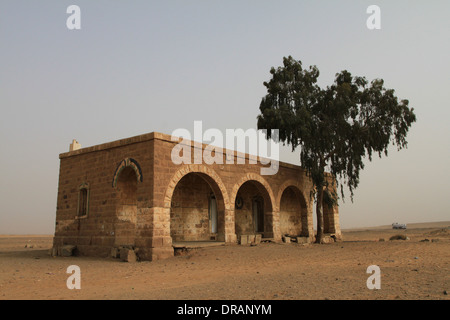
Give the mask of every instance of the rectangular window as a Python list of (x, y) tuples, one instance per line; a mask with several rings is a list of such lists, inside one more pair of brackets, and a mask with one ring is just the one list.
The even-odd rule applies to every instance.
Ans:
[(218, 232), (217, 229), (218, 218), (217, 207), (216, 199), (214, 195), (211, 195), (210, 197), (209, 210), (209, 215), (210, 223), (211, 233), (216, 233)]
[(86, 187), (82, 186), (79, 190), (78, 207), (77, 213), (77, 217), (85, 217), (88, 215), (89, 205), (89, 189)]
[(264, 206), (263, 199), (259, 197), (253, 199), (252, 207), (254, 223), (254, 228), (256, 233), (263, 233), (264, 231)]

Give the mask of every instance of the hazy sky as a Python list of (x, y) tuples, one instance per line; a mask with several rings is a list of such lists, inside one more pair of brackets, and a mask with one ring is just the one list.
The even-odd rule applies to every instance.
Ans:
[[(203, 128), (255, 128), (261, 98), (267, 93), (262, 82), (270, 79), (269, 68), (281, 66), (283, 56), (291, 55), (306, 66), (316, 65), (321, 72), (320, 86), (330, 85), (337, 72), (346, 69), (369, 80), (384, 78), (386, 87), (395, 89), (399, 99), (408, 99), (418, 116), (408, 135), (409, 149), (398, 152), (393, 148), (387, 158), (367, 162), (352, 204), (349, 199), (340, 205), (341, 228), (413, 222), (450, 220), (449, 197), (445, 194), (450, 180), (449, 106), (450, 96), (450, 19), (450, 0), (418, 1), (289, 1), (235, 0), (125, 1), (37, 1), (1, 0), (0, 5), (0, 171), (0, 234), (52, 234), (54, 229), (60, 153), (67, 152), (72, 139), (76, 139), (85, 147), (155, 131), (171, 134), (177, 128), (193, 129), (194, 120), (203, 120)], [(366, 8), (373, 3), (381, 8), (381, 30), (368, 30)], [(68, 5), (77, 4), (81, 10), (81, 30), (69, 30), (66, 25)], [(286, 147), (281, 156), (282, 161), (298, 164), (298, 152), (292, 153)]]

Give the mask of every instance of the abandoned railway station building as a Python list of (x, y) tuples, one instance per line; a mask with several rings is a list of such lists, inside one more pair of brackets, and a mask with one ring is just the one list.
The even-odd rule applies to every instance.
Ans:
[[(231, 165), (226, 161), (222, 164), (175, 164), (171, 159), (172, 150), (178, 143), (169, 135), (155, 132), (90, 147), (83, 148), (74, 140), (70, 147), (70, 151), (59, 155), (60, 163), (55, 232), (52, 251), (59, 253), (63, 246), (73, 246), (79, 255), (106, 257), (119, 248), (128, 248), (134, 251), (139, 260), (156, 260), (174, 256), (174, 248), (178, 243), (197, 242), (216, 242), (224, 244), (246, 243), (250, 239), (259, 239), (279, 242), (287, 235), (303, 242), (310, 242), (314, 240), (312, 185), (304, 170), (300, 166), (279, 162), (278, 173), (271, 175), (261, 175), (260, 169), (265, 165), (249, 163), (248, 154), (232, 153), (235, 160)], [(324, 205), (324, 232), (336, 238), (341, 238), (338, 209)], [(206, 144), (192, 144), (193, 156), (196, 148), (205, 148)], [(237, 157), (245, 158), (245, 164), (238, 164)]]

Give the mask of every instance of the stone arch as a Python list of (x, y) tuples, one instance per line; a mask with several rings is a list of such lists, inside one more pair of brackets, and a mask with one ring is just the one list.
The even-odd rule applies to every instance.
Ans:
[(285, 182), (279, 187), (278, 192), (276, 199), (276, 203), (279, 209), (280, 207), (281, 198), (282, 196), (284, 191), (289, 187), (295, 187), (300, 192), (302, 196), (305, 201), (306, 205), (307, 208), (310, 209), (310, 201), (308, 201), (308, 199), (305, 195), (302, 186), (295, 180), (289, 180)]
[(274, 211), (278, 211), (278, 209), (272, 189), (266, 180), (261, 177), (260, 175), (252, 173), (248, 173), (243, 177), (236, 183), (234, 185), (232, 191), (230, 195), (231, 195), (230, 201), (234, 204), (237, 194), (241, 186), (246, 182), (251, 181), (255, 181), (262, 185), (269, 195), (270, 201), (271, 210)]
[(134, 246), (136, 238), (137, 208), (137, 201), (138, 179), (136, 179), (137, 174), (135, 168), (127, 164), (126, 166), (120, 167), (120, 169), (114, 183), (115, 195), (115, 213), (113, 221), (114, 246)]
[(246, 235), (259, 234), (266, 238), (273, 238), (277, 240), (281, 239), (278, 223), (278, 210), (273, 192), (268, 182), (259, 175), (252, 173), (247, 173), (235, 184), (232, 189), (230, 201), (234, 204), (241, 192), (242, 206), (238, 206), (237, 202), (233, 211), (234, 215), (233, 219), (235, 227), (235, 233), (238, 238)]
[[(172, 177), (165, 192), (164, 203), (164, 208), (170, 216), (170, 233), (173, 241), (204, 241), (209, 240), (222, 241), (226, 241), (226, 235), (228, 232), (226, 222), (226, 216), (229, 212), (230, 205), (228, 193), (222, 181), (215, 171), (202, 165), (186, 165), (179, 169)], [(206, 198), (203, 197), (203, 192), (209, 193), (207, 203), (205, 203)], [(199, 193), (196, 192), (192, 193), (192, 189), (197, 189)], [(215, 231), (211, 226), (215, 225)], [(211, 206), (215, 208), (212, 212)], [(188, 183), (191, 187), (187, 188)]]
[[(281, 185), (278, 192), (276, 201), (280, 212), (280, 229), (281, 233), (296, 236), (302, 236), (309, 237), (312, 233), (312, 213), (310, 203), (305, 196), (301, 185), (296, 180), (288, 180)], [(284, 202), (283, 202), (283, 195), (285, 195)]]
[(203, 178), (207, 181), (211, 188), (220, 191), (221, 195), (222, 195), (226, 211), (230, 209), (230, 203), (227, 190), (221, 179), (215, 171), (202, 165), (190, 165), (186, 165), (178, 170), (172, 177), (165, 192), (164, 203), (164, 208), (170, 208), (171, 204), (171, 200), (175, 189), (179, 181), (186, 175), (190, 173), (196, 173), (201, 174)]
[(115, 189), (117, 186), (117, 182), (119, 177), (121, 173), (125, 168), (129, 167), (134, 170), (138, 182), (142, 182), (143, 181), (143, 177), (141, 168), (139, 164), (135, 159), (131, 158), (127, 158), (123, 160), (122, 160), (117, 167), (115, 173), (113, 177), (112, 185)]

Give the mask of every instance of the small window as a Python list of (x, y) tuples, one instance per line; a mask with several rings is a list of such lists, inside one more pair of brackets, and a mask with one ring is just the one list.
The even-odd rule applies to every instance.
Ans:
[(87, 217), (89, 209), (89, 189), (87, 184), (82, 184), (84, 185), (80, 186), (79, 192), (78, 205), (77, 217), (79, 218), (83, 217)]

